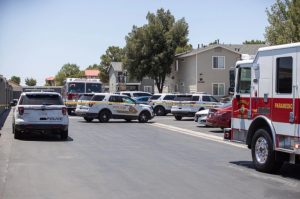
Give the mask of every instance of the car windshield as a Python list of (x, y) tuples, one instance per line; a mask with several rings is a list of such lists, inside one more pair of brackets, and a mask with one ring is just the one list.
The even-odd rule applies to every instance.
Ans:
[(232, 101), (228, 102), (222, 105), (221, 108), (226, 108), (232, 106), (232, 102), (230, 102)]
[(152, 100), (158, 100), (156, 99), (160, 98), (161, 95), (154, 95), (149, 98)]
[(20, 105), (63, 105), (63, 102), (60, 96), (58, 95), (52, 94), (54, 95), (48, 94), (50, 95), (40, 94), (28, 94), (30, 95), (26, 95), (22, 96), (20, 103)]
[(139, 93), (133, 93), (133, 96), (136, 97), (147, 96), (151, 96), (151, 94), (149, 93), (137, 92)]
[(68, 92), (71, 93), (84, 93), (85, 91), (85, 84), (83, 83), (69, 83), (68, 86)]
[(92, 100), (90, 99), (94, 96), (92, 95), (81, 95), (79, 99), (80, 100), (87, 100), (85, 101)]
[(101, 84), (97, 83), (87, 83), (86, 86), (86, 93), (90, 93), (95, 92), (93, 93), (99, 92), (97, 93), (101, 92)]

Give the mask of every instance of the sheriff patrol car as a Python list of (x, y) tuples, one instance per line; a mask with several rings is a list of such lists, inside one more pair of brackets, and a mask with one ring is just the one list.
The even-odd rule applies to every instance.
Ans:
[(46, 133), (60, 134), (62, 139), (64, 140), (68, 138), (68, 131), (69, 119), (67, 113), (67, 109), (63, 102), (61, 95), (57, 93), (53, 92), (23, 92), (20, 97), (19, 101), (14, 110), (13, 121), (12, 126), (15, 140), (20, 138), (27, 133), (35, 131)]
[(96, 93), (88, 103), (84, 104), (78, 105), (75, 111), (76, 114), (84, 118), (87, 122), (91, 122), (94, 119), (99, 119), (100, 122), (108, 122), (111, 118), (116, 119), (124, 119), (128, 122), (136, 119), (142, 123), (147, 122), (154, 117), (153, 110), (151, 106), (142, 104), (137, 104), (134, 100), (129, 97), (125, 95), (112, 94), (108, 93)]
[[(223, 103), (217, 102), (219, 101), (212, 96), (212, 95), (204, 93), (195, 93), (197, 94), (187, 95), (177, 95), (177, 98), (180, 97), (184, 100), (176, 100), (176, 98), (175, 97), (174, 101), (178, 101), (173, 103), (174, 104), (171, 109), (171, 113), (174, 115), (176, 120), (181, 120), (183, 116), (184, 117), (194, 117), (196, 112), (199, 111), (203, 110), (220, 106)], [(183, 97), (180, 96), (186, 96), (186, 99)]]

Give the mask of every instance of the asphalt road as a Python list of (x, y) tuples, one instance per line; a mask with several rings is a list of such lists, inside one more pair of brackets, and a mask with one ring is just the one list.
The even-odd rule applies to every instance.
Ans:
[[(300, 197), (300, 166), (287, 165), (277, 174), (272, 175), (257, 172), (253, 169), (249, 150), (240, 145), (222, 142), (220, 135), (214, 135), (209, 129), (194, 127), (196, 123), (192, 121), (175, 121), (170, 117), (158, 117), (148, 124), (142, 124), (135, 122), (127, 123), (121, 120), (114, 120), (105, 124), (96, 122), (86, 123), (81, 118), (71, 117), (70, 121), (69, 140), (61, 141), (55, 136), (32, 134), (23, 140), (14, 140), (11, 131), (11, 116), (9, 116), (1, 131), (0, 144), (0, 199), (39, 199), (43, 198), (52, 199), (91, 199), (95, 198), (114, 199), (163, 199), (218, 198), (227, 199), (296, 198)], [(185, 127), (190, 123), (190, 128)]]

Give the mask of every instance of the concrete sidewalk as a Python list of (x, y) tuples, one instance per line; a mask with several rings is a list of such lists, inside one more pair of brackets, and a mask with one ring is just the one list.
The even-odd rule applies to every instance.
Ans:
[[(12, 109), (7, 109), (2, 113), (0, 115), (0, 129), (1, 130), (9, 114), (11, 110)], [(0, 131), (0, 135), (1, 135), (1, 131)]]

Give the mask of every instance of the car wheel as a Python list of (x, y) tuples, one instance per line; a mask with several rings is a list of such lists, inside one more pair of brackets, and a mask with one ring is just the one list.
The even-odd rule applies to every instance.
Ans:
[(273, 142), (271, 137), (267, 130), (262, 128), (263, 129), (258, 129), (255, 133), (252, 140), (251, 146), (251, 150), (252, 158), (254, 165), (255, 169), (262, 172), (272, 173), (275, 172), (280, 169), (283, 163), (283, 161), (276, 161), (275, 158), (275, 152), (273, 149)]
[(175, 116), (176, 121), (177, 120), (181, 120), (182, 118), (182, 116)]
[(150, 117), (149, 113), (145, 111), (141, 113), (140, 114), (138, 119), (140, 123), (144, 123), (148, 122), (148, 121)]
[(71, 109), (67, 109), (68, 115), (72, 115), (72, 110)]
[(126, 122), (131, 122), (133, 120), (129, 119), (125, 119)]
[(166, 115), (165, 112), (165, 108), (161, 106), (159, 106), (154, 109), (154, 113), (158, 116), (162, 116)]
[(16, 126), (13, 126), (14, 139), (21, 139), (21, 132), (14, 127)]
[(65, 130), (61, 132), (61, 138), (62, 140), (66, 140), (68, 137), (68, 130)]
[(106, 110), (102, 111), (101, 111), (99, 115), (99, 121), (103, 123), (104, 123), (108, 122), (111, 116), (110, 112)]
[(86, 122), (90, 122), (94, 120), (92, 119), (94, 118), (84, 117), (84, 119)]

